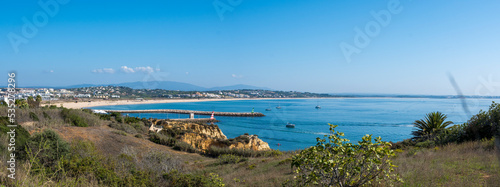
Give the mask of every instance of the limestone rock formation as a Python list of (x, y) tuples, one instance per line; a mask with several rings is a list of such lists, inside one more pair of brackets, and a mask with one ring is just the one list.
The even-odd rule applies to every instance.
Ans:
[(210, 125), (199, 123), (185, 122), (173, 121), (169, 121), (157, 119), (151, 119), (150, 122), (155, 126), (162, 126), (163, 128), (162, 133), (172, 136), (181, 141), (188, 143), (194, 147), (202, 150), (206, 150), (213, 146), (224, 148), (251, 149), (257, 151), (266, 150), (270, 150), (269, 144), (259, 139), (257, 135), (247, 135), (249, 134), (242, 135), (233, 139), (229, 139), (225, 136), (217, 125)]

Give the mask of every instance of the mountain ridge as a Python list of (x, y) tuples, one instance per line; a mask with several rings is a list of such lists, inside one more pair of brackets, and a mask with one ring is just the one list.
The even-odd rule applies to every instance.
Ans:
[(140, 81), (134, 82), (129, 82), (110, 84), (80, 84), (64, 86), (27, 86), (21, 88), (49, 88), (64, 89), (88, 87), (107, 86), (120, 86), (129, 87), (133, 89), (162, 89), (169, 90), (190, 91), (205, 91), (228, 90), (251, 89), (273, 90), (269, 88), (254, 86), (250, 85), (240, 84), (226, 86), (210, 87), (203, 87), (188, 83), (172, 81), (150, 81), (146, 82)]

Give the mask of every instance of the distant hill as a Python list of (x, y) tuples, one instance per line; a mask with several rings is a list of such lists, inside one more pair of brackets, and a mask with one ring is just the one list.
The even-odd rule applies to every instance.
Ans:
[(271, 90), (271, 89), (263, 87), (258, 87), (249, 85), (239, 84), (237, 85), (228, 86), (218, 87), (213, 87), (208, 89), (211, 90), (234, 90), (249, 89), (260, 90), (258, 89), (265, 90)]
[(268, 88), (241, 84), (236, 85), (216, 87), (208, 88), (186, 83), (171, 81), (157, 81), (145, 82), (139, 81), (137, 82), (131, 82), (115, 84), (84, 84), (64, 86), (28, 86), (28, 88), (57, 88), (55, 89), (64, 88), (78, 88), (85, 87), (106, 86), (110, 85), (115, 86), (120, 86), (129, 87), (135, 89), (163, 89), (168, 90), (191, 91), (205, 91), (226, 90), (249, 89), (255, 89), (272, 90)]

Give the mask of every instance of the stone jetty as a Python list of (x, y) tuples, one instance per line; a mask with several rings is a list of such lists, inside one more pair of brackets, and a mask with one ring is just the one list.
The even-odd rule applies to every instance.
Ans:
[[(109, 113), (113, 112), (128, 113), (173, 113), (186, 114), (205, 115), (210, 115), (213, 113), (210, 111), (201, 111), (187, 110), (167, 109), (153, 109), (149, 110), (104, 110)], [(215, 117), (216, 116), (224, 116), (245, 117), (261, 117), (265, 116), (265, 115), (259, 112), (253, 112), (255, 113), (247, 112), (214, 112)]]

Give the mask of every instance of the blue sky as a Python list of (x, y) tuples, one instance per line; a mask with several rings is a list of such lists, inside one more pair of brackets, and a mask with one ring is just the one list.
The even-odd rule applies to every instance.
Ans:
[[(3, 1), (0, 7), (0, 59), (4, 73), (16, 70), (19, 86), (59, 86), (79, 84), (99, 84), (159, 80), (184, 82), (206, 87), (246, 84), (284, 90), (336, 93), (384, 93), (407, 94), (456, 94), (448, 78), (448, 73), (452, 74), (464, 93), (470, 95), (500, 95), (500, 14), (500, 1), (463, 1), (451, 3), (447, 1), (333, 1), (321, 0), (315, 1), (229, 0), (123, 1), (71, 1), (41, 0), (50, 3), (57, 2), (57, 9), (50, 5), (47, 11), (35, 1)], [(356, 46), (356, 27), (364, 33), (371, 31), (370, 42)], [(347, 55), (342, 50), (342, 42), (357, 48), (358, 52)], [(389, 12), (390, 20), (382, 16), (385, 26), (372, 15), (372, 10), (376, 13)], [(22, 30), (27, 26), (26, 19), (37, 31)]]

